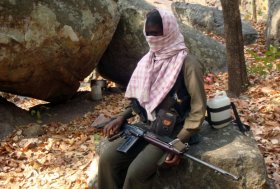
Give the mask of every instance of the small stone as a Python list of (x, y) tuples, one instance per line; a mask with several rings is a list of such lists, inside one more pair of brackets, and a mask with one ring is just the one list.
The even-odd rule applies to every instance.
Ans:
[(271, 143), (275, 145), (275, 144), (279, 144), (279, 143), (278, 139), (273, 139), (272, 138)]
[(22, 134), (22, 130), (18, 130), (16, 133), (16, 135), (21, 135)]
[(17, 135), (15, 136), (11, 139), (15, 142), (16, 142), (20, 139), (19, 138)]
[(37, 137), (42, 135), (46, 133), (45, 132), (41, 126), (42, 125), (36, 124), (32, 124), (31, 126), (24, 130), (22, 134), (26, 137)]

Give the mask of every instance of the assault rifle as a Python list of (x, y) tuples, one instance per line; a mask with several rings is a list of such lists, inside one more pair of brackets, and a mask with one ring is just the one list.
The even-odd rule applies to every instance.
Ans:
[(124, 124), (121, 131), (107, 140), (112, 141), (120, 137), (125, 137), (125, 142), (120, 145), (117, 149), (120, 152), (127, 153), (140, 138), (141, 138), (150, 143), (170, 153), (176, 154), (182, 157), (185, 157), (204, 165), (223, 175), (233, 178), (233, 179), (238, 181), (239, 177), (228, 172), (220, 168), (201, 160), (185, 152), (188, 150), (189, 146), (187, 144), (185, 150), (181, 151), (179, 151), (176, 147), (175, 149), (174, 140), (168, 137), (165, 137), (159, 136), (149, 131), (147, 131), (139, 127), (127, 124)]

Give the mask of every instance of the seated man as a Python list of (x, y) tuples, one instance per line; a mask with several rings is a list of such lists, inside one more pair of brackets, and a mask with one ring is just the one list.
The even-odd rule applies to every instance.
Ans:
[[(132, 108), (108, 124), (104, 128), (104, 135), (110, 137), (119, 132), (121, 127), (127, 118), (131, 115), (132, 109), (139, 113), (146, 128), (156, 132), (160, 116), (166, 112), (176, 116), (176, 123), (174, 128), (168, 136), (179, 140), (186, 143), (193, 134), (197, 132), (204, 119), (206, 104), (206, 98), (203, 81), (203, 72), (201, 64), (191, 55), (189, 55), (174, 15), (170, 12), (159, 9), (155, 9), (148, 13), (144, 27), (144, 34), (151, 50), (140, 60), (130, 80), (126, 90), (125, 97), (132, 100)], [(100, 157), (98, 177), (98, 189), (115, 189), (119, 188), (130, 189), (148, 189), (152, 188), (153, 181), (160, 161), (164, 158), (164, 162), (168, 165), (178, 165), (180, 161), (179, 156), (172, 154), (166, 154), (164, 151), (153, 145), (141, 140), (126, 154), (117, 151), (116, 149), (123, 141), (122, 137), (109, 144)]]

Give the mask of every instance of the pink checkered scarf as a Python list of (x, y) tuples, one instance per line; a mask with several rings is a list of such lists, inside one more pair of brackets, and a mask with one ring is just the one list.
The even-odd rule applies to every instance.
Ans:
[(136, 68), (133, 73), (126, 90), (125, 97), (130, 98), (136, 98), (139, 102), (142, 107), (147, 111), (148, 119), (151, 121), (155, 120), (155, 114), (154, 110), (162, 101), (171, 89), (175, 83), (183, 64), (185, 58), (187, 54), (187, 49), (185, 45), (183, 36), (180, 32), (175, 16), (170, 12), (164, 11), (166, 10), (157, 9), (162, 17), (163, 27), (163, 36), (146, 36), (145, 25), (144, 26), (144, 34), (148, 43), (150, 47), (150, 51), (139, 61)]

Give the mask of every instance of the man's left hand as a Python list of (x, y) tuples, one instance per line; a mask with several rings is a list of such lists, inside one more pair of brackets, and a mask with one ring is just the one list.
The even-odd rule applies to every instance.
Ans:
[(174, 166), (179, 164), (181, 160), (181, 159), (178, 155), (169, 153), (166, 158), (165, 161), (165, 163), (169, 166)]

